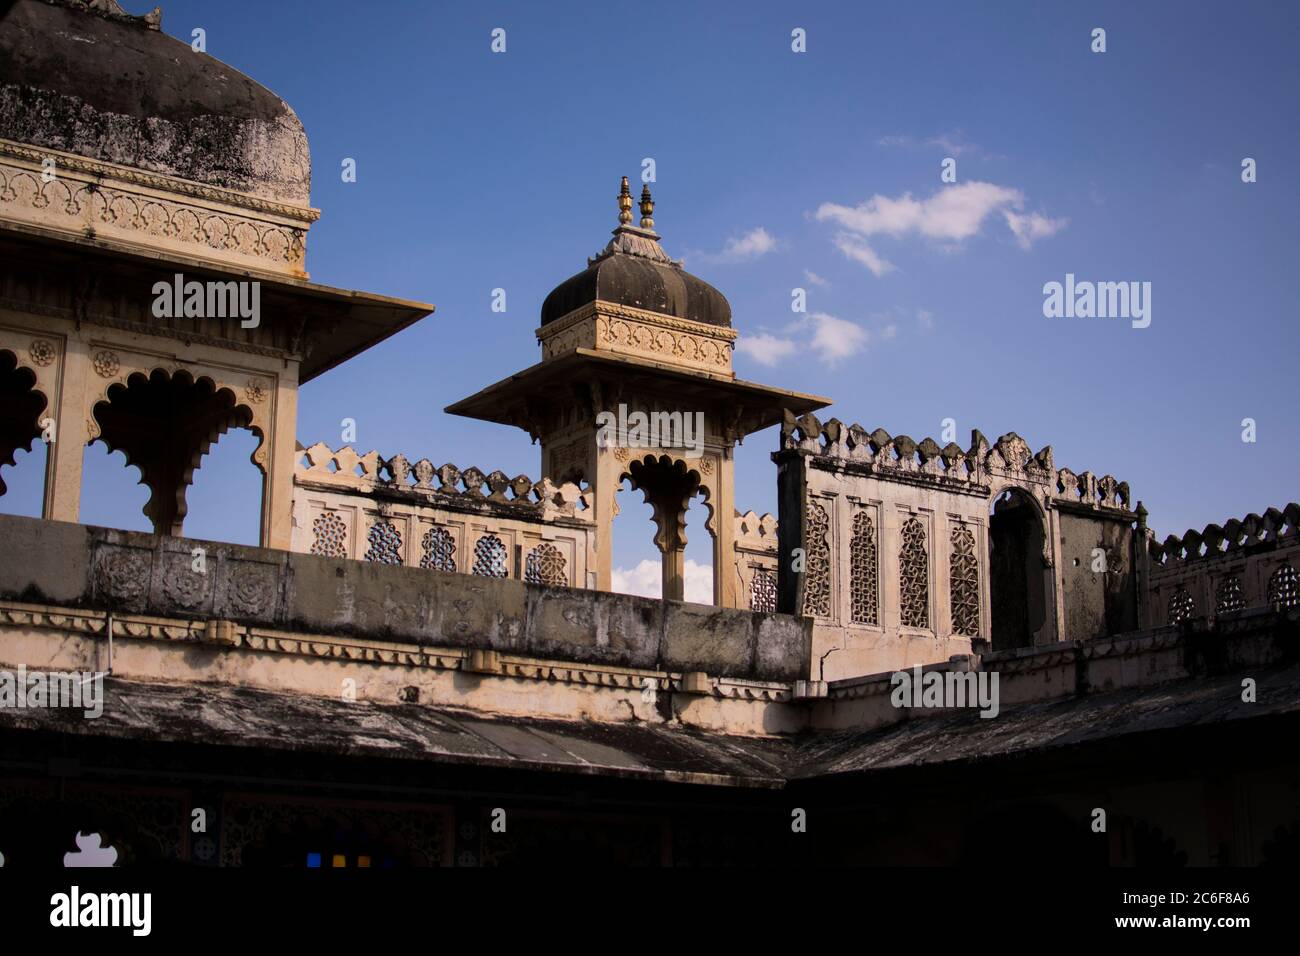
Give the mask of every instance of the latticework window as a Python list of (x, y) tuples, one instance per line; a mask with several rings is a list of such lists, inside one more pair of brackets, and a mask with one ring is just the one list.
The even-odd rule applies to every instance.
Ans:
[(902, 625), (915, 628), (928, 628), (928, 558), (925, 528), (917, 518), (909, 518), (902, 526), (900, 557), (900, 605)]
[(1170, 598), (1168, 616), (1170, 624), (1177, 624), (1192, 618), (1195, 613), (1195, 606), (1192, 598), (1185, 588), (1180, 586)]
[(455, 547), (455, 540), (453, 535), (445, 529), (435, 527), (427, 531), (422, 538), (422, 555), (420, 561), (420, 567), (428, 569), (452, 572), (456, 572)]
[(777, 597), (777, 579), (775, 573), (760, 568), (754, 570), (750, 592), (750, 609), (757, 612), (776, 613)]
[(877, 545), (874, 523), (870, 514), (864, 510), (854, 513), (850, 542), (850, 565), (851, 619), (853, 623), (873, 625), (878, 624), (878, 595), (877, 576), (878, 572)]
[(550, 586), (564, 586), (568, 584), (565, 558), (559, 549), (549, 543), (541, 543), (528, 554), (525, 566), (525, 582)]
[(310, 550), (310, 554), (339, 558), (346, 557), (346, 524), (335, 512), (326, 511), (318, 515), (313, 523), (313, 542)]
[(1295, 568), (1288, 563), (1278, 568), (1270, 578), (1267, 593), (1268, 603), (1275, 608), (1290, 608), (1300, 606), (1300, 584)]
[(400, 565), (404, 563), (402, 555), (402, 539), (400, 531), (390, 522), (381, 520), (372, 525), (368, 533), (368, 549), (364, 556), (365, 561), (390, 565)]
[(970, 527), (964, 524), (953, 525), (951, 534), (950, 571), (950, 601), (953, 632), (958, 635), (973, 636), (979, 634), (980, 610), (978, 564), (975, 547), (975, 537)]
[(830, 568), (829, 519), (824, 507), (810, 500), (807, 513), (804, 616), (830, 616), (831, 597), (830, 592)]
[(1239, 610), (1245, 607), (1245, 598), (1239, 579), (1235, 576), (1229, 576), (1222, 581), (1216, 593), (1216, 613), (1220, 613)]
[(508, 576), (507, 548), (500, 538), (493, 534), (486, 534), (478, 539), (475, 545), (472, 571), (474, 575), (503, 578)]

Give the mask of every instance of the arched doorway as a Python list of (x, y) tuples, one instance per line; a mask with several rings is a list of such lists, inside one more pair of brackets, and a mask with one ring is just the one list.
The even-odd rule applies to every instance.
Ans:
[(991, 642), (994, 650), (1026, 647), (1050, 640), (1047, 571), (1044, 560), (1045, 530), (1041, 512), (1031, 496), (1019, 488), (1009, 488), (995, 498), (990, 519), (990, 576)]

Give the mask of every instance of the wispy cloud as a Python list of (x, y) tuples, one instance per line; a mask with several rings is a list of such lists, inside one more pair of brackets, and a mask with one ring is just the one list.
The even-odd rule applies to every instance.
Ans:
[(888, 148), (916, 149), (927, 148), (937, 148), (943, 150), (947, 155), (958, 157), (964, 153), (979, 154), (985, 151), (978, 145), (967, 141), (961, 129), (921, 139), (908, 135), (885, 135), (876, 140), (877, 145)]
[[(662, 597), (662, 573), (660, 561), (645, 558), (630, 570), (620, 567), (612, 569), (611, 585), (613, 592), (656, 598)], [(713, 573), (711, 565), (704, 565), (688, 558), (685, 563), (685, 600), (694, 603), (713, 604)]]
[(710, 258), (717, 262), (738, 262), (756, 259), (774, 250), (778, 244), (777, 239), (760, 226), (727, 240), (721, 253)]
[(1066, 225), (1067, 220), (1050, 218), (1040, 213), (1020, 213), (1025, 204), (1024, 194), (1017, 189), (979, 181), (969, 181), (941, 188), (928, 197), (918, 199), (909, 192), (893, 198), (877, 194), (859, 205), (851, 206), (828, 202), (818, 207), (814, 216), (818, 221), (835, 223), (844, 229), (832, 241), (843, 254), (865, 266), (878, 278), (898, 268), (882, 256), (866, 240), (881, 236), (897, 239), (915, 236), (939, 243), (959, 243), (979, 234), (987, 221), (997, 213), (1001, 214), (1021, 247), (1027, 249), (1037, 240), (1053, 235)]
[(881, 277), (889, 272), (896, 270), (896, 266), (879, 256), (869, 245), (847, 233), (840, 233), (835, 237), (834, 242), (837, 248), (847, 257), (865, 266), (877, 277)]
[(830, 368), (865, 350), (871, 341), (872, 333), (860, 324), (819, 312), (803, 316), (782, 330), (783, 334), (776, 335), (763, 331), (756, 334), (740, 336), (735, 344), (737, 351), (768, 367), (775, 366), (796, 353), (811, 353)]
[(778, 337), (764, 332), (755, 334), (746, 334), (737, 338), (735, 346), (736, 351), (749, 356), (760, 364), (769, 367), (773, 367), (796, 351), (797, 344), (791, 339)]
[(1068, 219), (1052, 219), (1037, 213), (1022, 215), (1010, 210), (1004, 210), (1003, 215), (1021, 247), (1027, 251), (1037, 239), (1050, 237), (1066, 226)]
[(829, 286), (829, 281), (815, 272), (805, 269), (804, 274), (805, 278), (810, 284), (821, 287)]

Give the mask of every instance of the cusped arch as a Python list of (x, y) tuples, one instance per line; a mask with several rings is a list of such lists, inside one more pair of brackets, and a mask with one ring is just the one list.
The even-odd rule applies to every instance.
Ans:
[(267, 433), (251, 404), (240, 401), (234, 390), (206, 375), (196, 376), (187, 369), (162, 366), (120, 374), (112, 353), (102, 352), (93, 357), (99, 374), (110, 371), (112, 379), (91, 406), (89, 442), (103, 441), (111, 453), (121, 450), (128, 464), (140, 468), (141, 482), (152, 492), (143, 510), (153, 524), (155, 533), (179, 535), (187, 512), (186, 493), (206, 453), (231, 428), (247, 428), (259, 441), (250, 456), (251, 463), (266, 475)]

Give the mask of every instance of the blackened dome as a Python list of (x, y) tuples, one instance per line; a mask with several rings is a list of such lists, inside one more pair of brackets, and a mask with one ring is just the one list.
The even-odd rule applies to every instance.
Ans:
[(309, 202), (310, 160), (306, 135), (294, 111), (274, 93), (222, 62), (161, 31), (158, 11), (143, 17), (127, 15), (114, 0), (19, 0), (11, 5), (0, 1), (0, 136), (24, 144), (58, 150), (292, 204), (305, 205)]
[(621, 223), (602, 252), (589, 260), (588, 268), (564, 281), (549, 294), (542, 305), (541, 324), (545, 325), (598, 300), (715, 326), (731, 328), (731, 311), (728, 301), (717, 289), (683, 269), (681, 263), (670, 259), (659, 244), (660, 237), (653, 231), (653, 203), (648, 188), (643, 189), (640, 206), (643, 217), (639, 228), (630, 225), (632, 201), (627, 180), (624, 176), (619, 197)]

